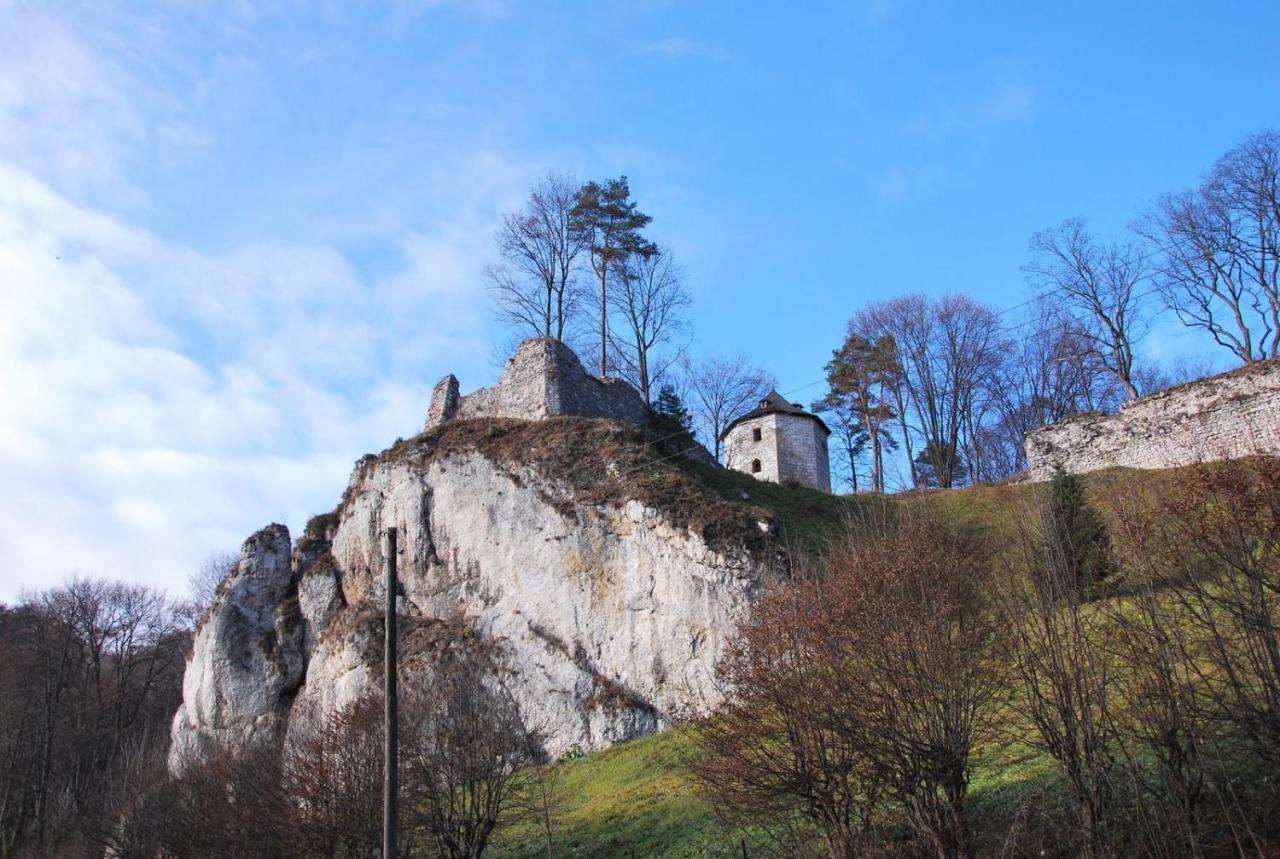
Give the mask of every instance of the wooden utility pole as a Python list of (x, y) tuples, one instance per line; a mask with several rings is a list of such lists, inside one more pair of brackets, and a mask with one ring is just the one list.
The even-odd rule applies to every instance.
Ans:
[(385, 733), (384, 784), (383, 859), (395, 859), (398, 854), (397, 840), (398, 806), (398, 713), (397, 690), (397, 616), (396, 612), (397, 574), (397, 529), (391, 526), (387, 531), (386, 594), (384, 661), (384, 729)]

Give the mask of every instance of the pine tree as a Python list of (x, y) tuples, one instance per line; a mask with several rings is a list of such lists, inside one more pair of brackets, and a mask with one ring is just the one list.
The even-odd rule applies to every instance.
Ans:
[(1086, 595), (1108, 575), (1111, 569), (1110, 542), (1105, 523), (1101, 516), (1087, 499), (1083, 482), (1078, 476), (1067, 472), (1060, 465), (1055, 468), (1046, 499), (1046, 549), (1070, 578), (1079, 595)]
[(692, 423), (690, 414), (672, 385), (664, 384), (660, 389), (651, 406), (655, 427), (664, 436), (681, 432), (690, 433)]
[(587, 243), (591, 266), (598, 282), (600, 294), (600, 377), (607, 376), (608, 336), (608, 284), (610, 276), (615, 276), (632, 255), (652, 256), (657, 248), (642, 236), (641, 231), (653, 218), (640, 212), (632, 199), (627, 177), (621, 176), (602, 185), (593, 181), (583, 186), (579, 193), (577, 203), (571, 212), (571, 227), (579, 237)]

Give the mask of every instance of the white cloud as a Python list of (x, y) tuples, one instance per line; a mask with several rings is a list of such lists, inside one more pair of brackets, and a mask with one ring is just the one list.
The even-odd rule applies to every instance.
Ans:
[(124, 151), (144, 141), (147, 131), (135, 104), (121, 94), (132, 85), (124, 67), (105, 58), (76, 36), (53, 15), (19, 3), (0, 7), (0, 158), (47, 176), (60, 187), (109, 189), (118, 196), (129, 189), (120, 169)]
[[(187, 575), (210, 551), (236, 548), (252, 531), (274, 520), (295, 528), (336, 503), (354, 459), (419, 429), (432, 382), (452, 370), (471, 388), (489, 377), (486, 297), (479, 273), (491, 254), (497, 213), (517, 206), (537, 169), (464, 138), (432, 152), (427, 165), (414, 128), (383, 130), (396, 145), (338, 152), (329, 161), (343, 168), (316, 174), (302, 196), (276, 201), (260, 237), (212, 252), (138, 226), (142, 218), (161, 226), (169, 215), (148, 205), (147, 162), (219, 147), (212, 107), (259, 86), (259, 70), (219, 42), (204, 56), (177, 62), (164, 27), (86, 4), (73, 13), (0, 2), (0, 486), (0, 600), (12, 599), (20, 587), (45, 587), (76, 571), (181, 588)], [(253, 7), (245, 4), (218, 26), (253, 27)], [(364, 265), (357, 254), (373, 245), (379, 261)], [(487, 3), (481, 14), (500, 14), (506, 4)]]
[(0, 497), (0, 599), (13, 597), (20, 586), (41, 586), (76, 571), (122, 577), (176, 587), (210, 550), (235, 547), (249, 532), (275, 519), (295, 527), (335, 503), (354, 458), (418, 429), (434, 374), (452, 366), (474, 374), (484, 365), (483, 300), (475, 275), (480, 232), (413, 235), (404, 242), (404, 268), (384, 280), (364, 283), (341, 256), (329, 249), (275, 244), (241, 248), (218, 257), (197, 253), (70, 202), (22, 169), (0, 165), (0, 378), (7, 380), (0, 404), (0, 473), (7, 491)]

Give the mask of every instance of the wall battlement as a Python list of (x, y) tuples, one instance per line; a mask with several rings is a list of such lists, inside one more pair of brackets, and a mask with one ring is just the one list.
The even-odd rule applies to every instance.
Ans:
[(459, 394), (458, 380), (451, 374), (443, 378), (434, 388), (425, 427), (430, 429), (448, 420), (491, 417), (537, 420), (562, 415), (616, 420), (639, 426), (645, 425), (648, 410), (638, 392), (622, 379), (600, 379), (589, 374), (571, 349), (556, 338), (534, 338), (522, 342), (508, 361), (499, 380), (493, 387), (480, 389), (464, 396)]
[(1024, 441), (1030, 480), (1048, 480), (1058, 463), (1069, 472), (1080, 473), (1108, 467), (1163, 468), (1259, 454), (1280, 455), (1280, 359), (1251, 364), (1226, 373), (1167, 389), (1126, 403), (1116, 413), (1083, 415), (1029, 432)]

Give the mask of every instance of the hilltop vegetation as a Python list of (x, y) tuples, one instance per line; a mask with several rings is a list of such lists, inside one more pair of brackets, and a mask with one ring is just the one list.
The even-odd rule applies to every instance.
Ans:
[[(697, 778), (700, 760), (725, 748), (707, 740), (718, 719), (557, 766), (565, 791), (558, 836), (568, 855), (711, 856), (747, 855), (865, 855), (964, 855), (1263, 855), (1270, 849), (1277, 792), (1273, 762), (1275, 668), (1265, 653), (1274, 652), (1277, 595), (1280, 524), (1280, 462), (1254, 460), (1159, 472), (1110, 471), (1088, 477), (1084, 500), (1105, 529), (1109, 561), (1076, 599), (1059, 592), (1049, 604), (1010, 583), (1033, 582), (1045, 548), (1025, 542), (1038, 525), (1047, 485), (988, 486), (884, 501), (884, 518), (900, 517), (907, 507), (990, 549), (1005, 600), (991, 609), (1007, 620), (1010, 607), (1024, 613), (996, 656), (1007, 659), (979, 730), (965, 766), (965, 846), (930, 847), (905, 816), (890, 779), (869, 803), (868, 829), (852, 847), (827, 849), (822, 823), (806, 807), (824, 795), (820, 779), (806, 786), (808, 801), (775, 783), (763, 804), (751, 805), (752, 789), (769, 780), (756, 760), (749, 783)], [(838, 728), (808, 713), (780, 713), (765, 689), (752, 703), (750, 717), (838, 737)], [(493, 846), (500, 856), (545, 855), (545, 841), (525, 825), (503, 830)], [(801, 786), (806, 769), (788, 756), (805, 742), (764, 738), (760, 747), (771, 749)], [(813, 703), (825, 687), (782, 667), (769, 676), (770, 683), (799, 684)], [(839, 771), (839, 757), (824, 759), (826, 778)], [(730, 736), (735, 742), (752, 729), (747, 719)], [(848, 771), (855, 794), (866, 771)], [(1069, 692), (1052, 681), (1067, 678), (1079, 685)], [(1068, 672), (1056, 678), (1048, 659)], [(787, 632), (773, 625), (769, 641)], [(1018, 631), (1035, 636), (1019, 645)]]

